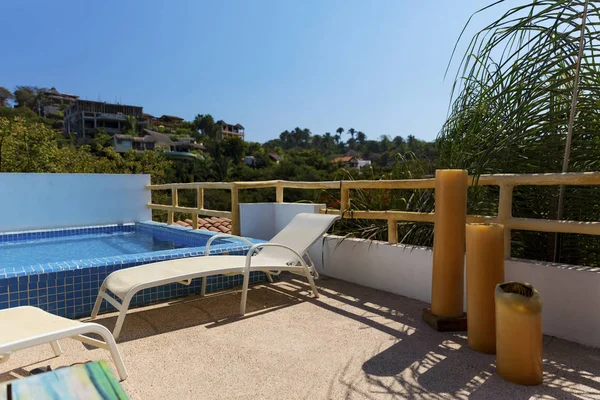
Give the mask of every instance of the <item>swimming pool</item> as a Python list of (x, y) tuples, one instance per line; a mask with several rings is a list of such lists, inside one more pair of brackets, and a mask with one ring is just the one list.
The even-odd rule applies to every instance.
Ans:
[(78, 260), (84, 258), (110, 257), (128, 254), (133, 254), (176, 249), (186, 246), (170, 240), (157, 238), (148, 232), (134, 231), (122, 231), (95, 233), (87, 233), (76, 235), (42, 238), (30, 240), (18, 240), (0, 243), (0, 268), (7, 270), (29, 265), (38, 265), (61, 261)]
[[(0, 233), (0, 309), (25, 305), (36, 306), (56, 314), (73, 318), (89, 315), (99, 288), (105, 277), (113, 271), (163, 260), (204, 255), (206, 241), (216, 233), (151, 222), (139, 222), (134, 224), (124, 224), (90, 227), (7, 233)], [(188, 286), (176, 284), (141, 291), (131, 303), (138, 306), (200, 292), (201, 280), (197, 279)], [(215, 240), (211, 246), (211, 254), (245, 254), (250, 246), (231, 238)], [(223, 290), (241, 284), (242, 276), (229, 277), (221, 276), (210, 277), (207, 281), (207, 291)], [(261, 273), (252, 273), (251, 282), (261, 281), (266, 277)], [(106, 311), (108, 306), (105, 302), (102, 311)], [(250, 239), (254, 244), (262, 241)]]

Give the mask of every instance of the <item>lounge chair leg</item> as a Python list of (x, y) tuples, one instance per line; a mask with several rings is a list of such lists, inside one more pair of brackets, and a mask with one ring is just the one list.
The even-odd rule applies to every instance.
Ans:
[(95, 319), (97, 316), (99, 312), (100, 307), (103, 299), (101, 295), (101, 293), (105, 291), (105, 289), (103, 285), (100, 289), (98, 294), (92, 311), (91, 318), (91, 319)]
[(112, 358), (115, 365), (121, 381), (125, 380), (128, 375), (122, 359), (121, 355), (117, 346), (115, 340), (108, 330), (107, 328), (101, 329), (98, 333), (103, 339), (107, 346)]
[(50, 344), (54, 353), (57, 357), (61, 355), (62, 354), (62, 350), (60, 345), (58, 341), (51, 341)]
[(205, 296), (206, 294), (207, 281), (208, 277), (207, 276), (202, 278), (201, 295), (201, 296)]
[(244, 316), (246, 311), (247, 295), (249, 283), (249, 270), (247, 269), (244, 274), (244, 278), (242, 291), (242, 295), (240, 308), (240, 312), (241, 316)]
[(306, 276), (309, 283), (311, 287), (311, 289), (315, 298), (319, 298), (319, 294), (318, 292), (312, 276), (309, 271), (307, 271)]
[(126, 300), (122, 302), (121, 308), (113, 332), (112, 336), (113, 336), (115, 340), (119, 337), (129, 305), (130, 300)]

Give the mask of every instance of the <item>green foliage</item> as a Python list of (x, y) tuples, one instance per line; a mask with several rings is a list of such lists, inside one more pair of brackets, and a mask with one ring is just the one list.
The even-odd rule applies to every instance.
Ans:
[(234, 164), (242, 163), (245, 154), (246, 144), (241, 138), (237, 137), (229, 137), (224, 139), (218, 143), (218, 152), (217, 157), (225, 157), (231, 159)]
[(10, 101), (14, 100), (14, 95), (9, 90), (4, 87), (0, 87), (0, 107), (8, 107)]
[[(540, 173), (568, 171), (596, 171), (600, 169), (600, 118), (598, 112), (600, 101), (600, 69), (597, 62), (600, 42), (597, 19), (600, 9), (598, 2), (574, 1), (534, 1), (515, 7), (477, 33), (470, 43), (459, 67), (450, 117), (445, 124), (439, 137), (440, 153), (439, 165), (443, 167), (464, 168), (474, 174), (491, 173)], [(597, 188), (569, 187), (564, 194), (565, 209), (559, 207), (559, 187), (537, 188), (519, 187), (515, 190), (513, 214), (519, 217), (596, 221), (600, 219), (600, 193)], [(513, 232), (513, 256), (574, 263), (586, 261), (596, 266), (600, 264), (600, 241), (598, 237), (571, 235), (559, 235), (531, 232)], [(497, 201), (497, 190), (487, 188), (479, 190), (469, 207), (474, 214), (494, 208)], [(582, 30), (584, 7), (589, 7), (587, 24)], [(576, 72), (579, 68), (579, 87), (575, 93)], [(572, 131), (572, 144), (567, 143), (568, 133)], [(576, 66), (581, 53), (581, 67)], [(570, 153), (565, 162), (565, 150)], [(494, 7), (496, 3), (477, 12)]]
[(206, 136), (214, 140), (217, 138), (219, 128), (215, 123), (214, 118), (209, 114), (204, 115), (199, 113), (194, 119), (192, 123), (192, 127), (197, 131), (201, 132), (201, 134)]
[(32, 110), (36, 107), (37, 98), (39, 93), (42, 89), (34, 86), (17, 86), (14, 92), (14, 99), (16, 107), (24, 107), (28, 108)]
[(126, 118), (123, 132), (128, 135), (137, 136), (137, 120), (134, 116), (128, 115), (124, 118)]
[[(433, 190), (428, 189), (412, 190), (392, 190), (388, 189), (366, 190), (359, 189), (352, 192), (351, 209), (347, 212), (373, 210), (387, 210), (421, 212), (433, 212), (434, 202)], [(369, 170), (370, 176), (365, 175), (357, 176), (349, 171), (343, 171), (342, 179), (393, 179), (418, 179), (424, 177), (430, 168), (413, 154), (409, 153), (405, 155), (397, 155), (392, 170), (383, 174), (376, 174), (374, 170)], [(350, 237), (358, 237), (373, 240), (380, 240), (387, 241), (388, 235), (387, 220), (344, 219), (336, 225), (337, 233)], [(430, 224), (414, 222), (400, 222), (398, 226), (400, 243), (424, 246), (433, 246), (433, 226)], [(337, 190), (336, 193), (326, 192), (322, 195), (321, 200), (330, 206), (339, 207), (339, 196)]]
[(161, 153), (148, 151), (143, 153), (131, 152), (121, 155), (117, 153), (110, 147), (103, 148), (100, 144), (98, 151), (102, 156), (93, 155), (89, 146), (76, 147), (68, 145), (61, 146), (58, 142), (54, 131), (44, 124), (17, 117), (11, 119), (0, 117), (0, 172), (41, 172), (64, 173), (144, 173), (151, 174), (153, 183), (164, 183), (168, 169), (171, 168), (171, 162), (166, 160)]

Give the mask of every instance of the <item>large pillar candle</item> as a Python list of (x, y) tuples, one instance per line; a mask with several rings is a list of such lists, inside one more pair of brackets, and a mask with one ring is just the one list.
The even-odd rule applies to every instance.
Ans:
[(446, 317), (458, 317), (463, 316), (465, 234), (468, 176), (467, 170), (437, 170), (435, 178), (435, 210), (432, 291), (432, 303), (431, 312), (437, 316)]
[(500, 224), (466, 224), (466, 263), (468, 344), (474, 350), (494, 355), (496, 351), (495, 302), (494, 298), (496, 286), (504, 281), (504, 226)]
[(538, 291), (528, 284), (516, 282), (508, 282), (497, 286), (495, 292), (496, 326), (496, 367), (499, 375), (512, 382), (525, 385), (536, 385), (542, 383), (542, 300)]

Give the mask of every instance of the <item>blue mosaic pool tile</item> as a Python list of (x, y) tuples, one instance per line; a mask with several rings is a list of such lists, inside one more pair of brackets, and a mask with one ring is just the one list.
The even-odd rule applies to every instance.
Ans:
[[(0, 309), (22, 305), (34, 305), (53, 313), (67, 317), (74, 318), (89, 316), (102, 281), (113, 271), (154, 262), (178, 258), (204, 255), (205, 245), (209, 238), (217, 233), (203, 231), (151, 222), (143, 223), (35, 232), (25, 232), (6, 234), (0, 234), (0, 241), (21, 240), (34, 240), (38, 238), (87, 233), (124, 231), (129, 232), (137, 229), (151, 232), (168, 240), (183, 242), (190, 247), (149, 253), (92, 259), (74, 260), (23, 267), (0, 274)], [(135, 307), (200, 293), (202, 280), (197, 278), (189, 285), (172, 284), (145, 290), (137, 294), (132, 301), (131, 306)], [(211, 246), (210, 254), (221, 254), (244, 255), (250, 247), (246, 243), (228, 238), (215, 240)], [(207, 292), (211, 292), (230, 289), (243, 283), (243, 275), (225, 276), (220, 275), (207, 278)], [(267, 279), (262, 272), (251, 272), (250, 283), (257, 283)], [(113, 311), (113, 307), (106, 302), (102, 302), (101, 311)], [(263, 241), (249, 239), (253, 243), (259, 243)]]
[(77, 228), (66, 228), (47, 230), (19, 232), (4, 233), (0, 233), (0, 243), (5, 242), (36, 240), (46, 238), (70, 236), (76, 235), (87, 234), (123, 232), (131, 232), (135, 231), (136, 227), (134, 223), (129, 223), (125, 224), (118, 224), (99, 226), (93, 226)]

